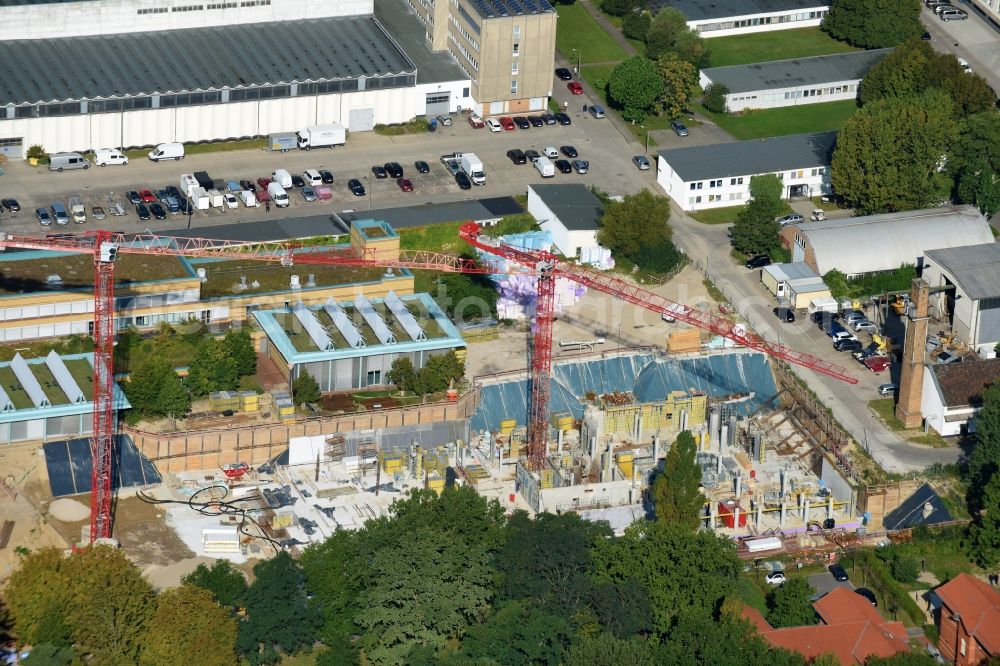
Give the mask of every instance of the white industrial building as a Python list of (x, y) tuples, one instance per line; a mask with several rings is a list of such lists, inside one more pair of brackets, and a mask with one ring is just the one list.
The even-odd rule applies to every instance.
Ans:
[(566, 257), (580, 258), (587, 262), (591, 262), (590, 253), (598, 247), (597, 232), (603, 209), (600, 201), (584, 184), (536, 184), (528, 187), (528, 211), (535, 219), (543, 230), (550, 232), (554, 246)]
[(982, 391), (1000, 378), (1000, 359), (994, 358), (943, 364), (933, 364), (924, 366), (924, 380), (922, 385), (921, 412), (926, 426), (944, 436), (951, 436), (975, 432), (975, 418), (982, 406)]
[(196, 142), (261, 136), (280, 131), (294, 131), (313, 124), (339, 122), (352, 131), (370, 131), (374, 125), (404, 122), (418, 115), (444, 113), (474, 106), (468, 77), (448, 53), (431, 54), (423, 44), (424, 30), (415, 17), (393, 5), (377, 9), (373, 0), (337, 0), (307, 4), (294, 0), (257, 0), (196, 4), (188, 0), (87, 0), (52, 2), (26, 0), (18, 3), (0, 3), (0, 19), (7, 28), (0, 37), (0, 59), (7, 75), (0, 78), (0, 153), (21, 159), (30, 145), (39, 144), (48, 152), (153, 145), (162, 142)]
[(704, 89), (713, 84), (725, 86), (728, 92), (725, 96), (727, 111), (733, 113), (753, 109), (764, 109), (856, 99), (860, 83), (869, 70), (891, 52), (890, 48), (740, 65), (701, 69), (700, 84)]
[(819, 26), (830, 8), (830, 3), (819, 0), (714, 0), (710, 3), (699, 0), (653, 0), (650, 4), (650, 11), (655, 15), (661, 8), (672, 7), (681, 11), (687, 19), (688, 27), (698, 32), (705, 38), (788, 29)]
[(665, 150), (659, 151), (657, 163), (657, 182), (684, 211), (691, 211), (741, 205), (748, 201), (750, 180), (753, 176), (774, 173), (784, 182), (782, 197), (786, 199), (807, 198), (830, 192), (829, 165), (836, 140), (837, 132), (814, 133)]
[(904, 264), (921, 267), (928, 251), (994, 242), (988, 221), (974, 206), (957, 206), (856, 217), (831, 219), (827, 221), (785, 225), (779, 235), (782, 245), (791, 252), (793, 262), (804, 262), (821, 276), (836, 268), (850, 277), (871, 273), (895, 270)]
[(922, 276), (931, 287), (954, 287), (932, 294), (930, 301), (936, 315), (950, 321), (953, 333), (970, 346), (978, 350), (980, 354), (992, 356), (994, 348), (1000, 340), (1000, 244), (991, 241), (981, 244), (926, 251)]

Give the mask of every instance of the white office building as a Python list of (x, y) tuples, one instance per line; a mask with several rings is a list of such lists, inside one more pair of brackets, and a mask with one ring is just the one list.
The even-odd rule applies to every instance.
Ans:
[(821, 0), (716, 0), (709, 2), (698, 0), (653, 0), (650, 4), (650, 10), (654, 15), (663, 7), (672, 7), (681, 11), (687, 19), (687, 26), (707, 38), (759, 32), (819, 26), (830, 8), (830, 4)]

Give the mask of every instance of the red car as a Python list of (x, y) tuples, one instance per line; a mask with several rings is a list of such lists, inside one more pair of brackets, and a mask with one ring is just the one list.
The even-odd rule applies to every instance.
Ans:
[(256, 192), (256, 197), (259, 202), (267, 202), (271, 200), (271, 198), (267, 188), (271, 181), (269, 178), (262, 177), (257, 179), (257, 183), (260, 188), (260, 190)]
[(511, 117), (500, 117), (499, 121), (504, 130), (509, 131), (514, 131), (518, 128)]
[(149, 203), (156, 202), (157, 198), (155, 194), (149, 189), (139, 189), (139, 195), (143, 203)]
[(413, 186), (410, 180), (406, 178), (401, 177), (396, 180), (397, 184), (403, 192), (413, 192)]
[(573, 95), (583, 95), (583, 89), (580, 83), (576, 81), (572, 81), (567, 84), (568, 88)]
[(477, 129), (485, 127), (485, 123), (483, 119), (478, 115), (472, 112), (468, 117), (468, 121), (471, 127)]

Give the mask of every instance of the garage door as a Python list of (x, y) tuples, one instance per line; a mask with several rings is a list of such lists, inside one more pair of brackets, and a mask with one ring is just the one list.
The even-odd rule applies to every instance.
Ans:
[(369, 131), (373, 130), (374, 124), (374, 108), (364, 108), (362, 109), (351, 109), (349, 115), (349, 120), (348, 129), (353, 132), (362, 131)]
[(428, 93), (426, 96), (426, 116), (429, 118), (437, 115), (448, 114), (450, 110), (450, 93)]
[(0, 155), (3, 155), (9, 159), (21, 159), (23, 156), (23, 138), (0, 138)]

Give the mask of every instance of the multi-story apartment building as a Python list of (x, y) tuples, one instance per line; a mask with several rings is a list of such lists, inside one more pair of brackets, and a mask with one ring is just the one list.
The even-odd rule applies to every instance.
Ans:
[(552, 90), (557, 13), (547, 0), (405, 0), (426, 27), (426, 45), (433, 51), (449, 50), (471, 79), (476, 111), (485, 115), (545, 110)]

